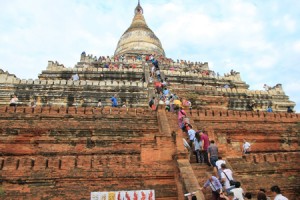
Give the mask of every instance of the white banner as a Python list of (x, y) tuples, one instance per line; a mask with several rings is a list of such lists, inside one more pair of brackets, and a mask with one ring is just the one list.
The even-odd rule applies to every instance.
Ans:
[(91, 200), (155, 200), (155, 191), (153, 190), (138, 190), (136, 191), (121, 191), (103, 192), (92, 192), (91, 195)]

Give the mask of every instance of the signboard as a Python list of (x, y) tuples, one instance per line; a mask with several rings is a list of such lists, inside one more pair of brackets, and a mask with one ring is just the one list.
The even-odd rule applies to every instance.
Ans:
[(121, 191), (103, 192), (92, 192), (91, 195), (91, 200), (155, 200), (155, 191), (153, 190), (137, 190), (135, 191)]

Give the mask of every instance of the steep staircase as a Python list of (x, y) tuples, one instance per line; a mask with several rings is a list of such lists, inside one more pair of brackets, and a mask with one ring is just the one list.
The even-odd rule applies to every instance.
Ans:
[[(203, 187), (204, 183), (207, 181), (207, 177), (205, 173), (208, 172), (212, 173), (214, 176), (213, 168), (208, 166), (209, 165), (204, 164), (200, 164), (195, 162), (196, 161), (191, 161), (191, 165), (195, 175), (197, 179), (200, 186), (201, 187)], [(212, 198), (211, 192), (210, 188), (205, 189), (207, 190), (203, 190), (203, 195), (204, 193), (205, 199), (207, 199), (208, 200)], [(194, 156), (191, 158), (193, 159), (196, 157)]]

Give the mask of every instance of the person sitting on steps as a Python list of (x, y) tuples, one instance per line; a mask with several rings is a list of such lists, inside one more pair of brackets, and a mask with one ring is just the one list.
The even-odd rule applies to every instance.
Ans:
[(18, 100), (17, 96), (15, 95), (14, 94), (10, 101), (10, 106), (17, 106)]

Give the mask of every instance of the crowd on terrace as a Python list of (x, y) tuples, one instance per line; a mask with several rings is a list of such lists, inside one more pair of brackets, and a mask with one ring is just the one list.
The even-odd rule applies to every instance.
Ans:
[(176, 61), (170, 58), (167, 58), (163, 56), (156, 56), (155, 54), (151, 55), (124, 55), (116, 56), (118, 55), (110, 56), (99, 56), (99, 58), (95, 57), (97, 56), (88, 55), (84, 52), (82, 52), (81, 57), (81, 62), (86, 62), (93, 63), (97, 67), (107, 68), (113, 70), (121, 69), (128, 68), (126, 69), (133, 68), (137, 68), (137, 62), (151, 60), (150, 57), (155, 57), (160, 64), (160, 68), (163, 70), (177, 71), (184, 72), (196, 73), (200, 73), (204, 76), (217, 77), (221, 76), (217, 73), (216, 73), (208, 68), (208, 64), (200, 62), (194, 62), (183, 60), (176, 59)]

